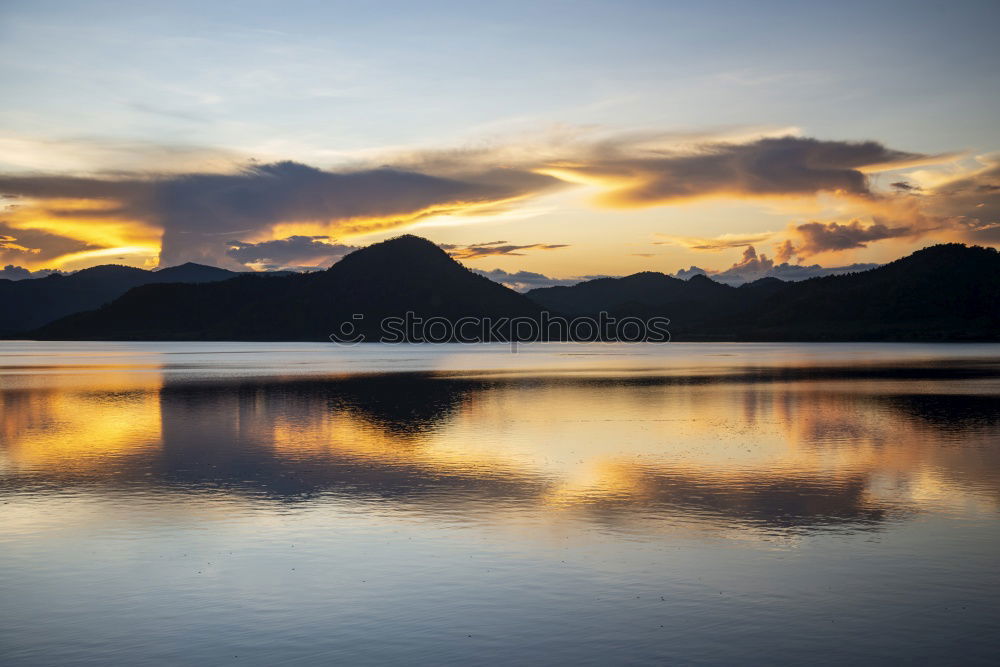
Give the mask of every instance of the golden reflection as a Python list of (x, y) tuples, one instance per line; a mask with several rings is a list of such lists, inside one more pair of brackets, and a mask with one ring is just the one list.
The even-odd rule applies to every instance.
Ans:
[(16, 467), (47, 468), (63, 471), (99, 466), (110, 457), (120, 456), (159, 440), (160, 414), (156, 393), (132, 392), (111, 396), (89, 392), (50, 391), (36, 394), (3, 394), (3, 439), (7, 442), (5, 454)]
[(610, 517), (670, 516), (715, 527), (722, 525), (810, 526), (831, 523), (877, 524), (889, 514), (973, 506), (988, 510), (1000, 507), (1000, 457), (993, 446), (1000, 431), (993, 394), (953, 393), (954, 389), (894, 381), (822, 381), (683, 384), (652, 378), (454, 378), (430, 376), (173, 383), (156, 374), (124, 370), (69, 376), (61, 381), (7, 383), (0, 396), (3, 413), (0, 455), (10, 476), (28, 470), (72, 485), (74, 473), (113, 485), (123, 477), (180, 486), (221, 485), (234, 494), (265, 492), (276, 497), (310, 495), (332, 490), (363, 500), (381, 495), (422, 511), (535, 511), (541, 516)]

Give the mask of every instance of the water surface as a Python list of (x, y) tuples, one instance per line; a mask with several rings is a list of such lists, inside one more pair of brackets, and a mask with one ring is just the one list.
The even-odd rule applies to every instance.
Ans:
[(0, 661), (4, 665), (322, 664), (610, 664), (991, 662), (1000, 647), (1000, 345), (807, 344), (532, 345), (416, 346), (235, 343), (2, 343), (0, 347)]

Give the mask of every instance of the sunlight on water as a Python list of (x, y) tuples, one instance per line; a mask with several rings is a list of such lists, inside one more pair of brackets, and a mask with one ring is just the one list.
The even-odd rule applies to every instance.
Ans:
[(766, 653), (772, 662), (815, 663), (908, 659), (986, 661), (997, 651), (1000, 529), (1000, 345), (601, 345), (459, 346), (327, 346), (303, 344), (8, 343), (0, 343), (0, 650), (6, 664), (219, 663), (277, 664), (498, 661), (560, 663), (747, 661)]

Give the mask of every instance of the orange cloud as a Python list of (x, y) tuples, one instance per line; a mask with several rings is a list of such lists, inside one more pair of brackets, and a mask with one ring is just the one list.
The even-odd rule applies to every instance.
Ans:
[(441, 248), (445, 250), (453, 257), (460, 259), (473, 259), (501, 255), (513, 255), (518, 256), (523, 255), (525, 250), (553, 250), (568, 247), (568, 244), (547, 244), (539, 243), (523, 245), (508, 244), (505, 240), (467, 245), (440, 244)]
[[(61, 266), (108, 257), (128, 256), (132, 262), (151, 262), (158, 253), (161, 265), (197, 260), (237, 268), (229, 242), (259, 243), (297, 236), (328, 236), (342, 240), (413, 225), (434, 218), (469, 219), (503, 215), (532, 198), (575, 183), (595, 184), (602, 191), (596, 200), (599, 205), (621, 208), (673, 205), (712, 198), (780, 200), (800, 217), (808, 207), (832, 198), (838, 208), (838, 221), (798, 223), (781, 237), (767, 232), (711, 238), (663, 235), (661, 241), (700, 251), (739, 247), (770, 240), (794, 242), (781, 252), (802, 254), (850, 248), (887, 238), (915, 238), (928, 233), (946, 233), (987, 241), (1000, 237), (1000, 223), (996, 218), (996, 164), (985, 164), (982, 170), (933, 188), (898, 188), (883, 193), (872, 186), (870, 173), (954, 160), (955, 154), (929, 155), (896, 150), (875, 142), (827, 141), (796, 136), (757, 135), (742, 137), (677, 136), (673, 143), (653, 142), (648, 135), (622, 135), (598, 140), (576, 137), (531, 150), (500, 146), (465, 150), (416, 152), (383, 162), (386, 166), (330, 171), (292, 162), (254, 163), (234, 172), (207, 171), (152, 175), (136, 170), (99, 178), (59, 175), (0, 175), (0, 194), (13, 198), (0, 218), (9, 229), (0, 258), (33, 266)], [(501, 253), (465, 249), (465, 258)], [(535, 243), (534, 249), (561, 247)]]
[(131, 264), (146, 264), (159, 253), (161, 231), (139, 220), (120, 218), (114, 202), (80, 199), (63, 199), (43, 200), (29, 199), (3, 212), (3, 220), (0, 224), (0, 233), (11, 240), (0, 245), (0, 261), (9, 261), (30, 269), (47, 268), (78, 268), (100, 260), (123, 257)]
[(407, 225), (427, 216), (456, 213), (482, 206), (492, 207), (555, 187), (557, 180), (527, 171), (471, 169), (462, 179), (387, 168), (335, 173), (292, 162), (250, 166), (237, 173), (176, 174), (149, 178), (132, 174), (116, 179), (98, 179), (67, 176), (0, 176), (0, 192), (45, 203), (24, 208), (17, 213), (22, 227), (50, 230), (102, 247), (136, 247), (125, 228), (161, 230), (160, 263), (169, 264), (194, 260), (226, 265), (233, 263), (226, 253), (229, 240), (258, 240), (279, 225), (299, 222), (324, 228), (322, 234), (335, 227), (339, 237), (365, 233)]
[(692, 250), (712, 251), (744, 247), (763, 242), (768, 240), (774, 236), (774, 232), (764, 232), (756, 234), (743, 235), (733, 234), (726, 234), (710, 238), (660, 234), (655, 235), (660, 241), (653, 241), (654, 245), (661, 245), (666, 244), (675, 245)]

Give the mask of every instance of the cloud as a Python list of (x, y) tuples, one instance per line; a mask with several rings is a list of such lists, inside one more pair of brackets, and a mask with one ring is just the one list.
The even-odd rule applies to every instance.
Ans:
[(1000, 194), (1000, 156), (986, 156), (980, 160), (986, 164), (980, 169), (976, 170), (972, 173), (952, 180), (946, 181), (935, 188), (935, 194), (953, 197), (958, 196), (970, 195), (974, 198), (987, 198), (991, 196)]
[[(947, 228), (971, 238), (999, 238), (996, 162), (934, 190), (897, 180), (889, 192), (872, 189), (869, 173), (952, 160), (954, 155), (933, 155), (895, 150), (875, 141), (853, 142), (789, 136), (638, 133), (598, 136), (579, 130), (536, 144), (488, 144), (453, 150), (419, 150), (386, 155), (334, 171), (295, 162), (246, 163), (234, 171), (233, 162), (246, 157), (188, 147), (160, 151), (167, 166), (156, 174), (133, 165), (99, 176), (27, 173), (0, 175), (0, 195), (16, 197), (17, 227), (27, 228), (44, 219), (46, 231), (108, 252), (158, 252), (161, 266), (193, 261), (240, 267), (228, 240), (332, 236), (341, 239), (404, 227), (435, 216), (493, 216), (506, 213), (526, 200), (572, 184), (586, 183), (599, 188), (598, 204), (614, 207), (641, 207), (673, 204), (705, 197), (797, 197), (831, 193), (879, 216), (872, 224), (837, 221), (788, 232), (800, 254), (849, 248), (896, 235), (915, 236)], [(769, 233), (704, 239), (664, 235), (664, 241), (703, 251), (744, 246), (773, 238)], [(475, 244), (452, 249), (464, 259), (556, 248), (562, 245)], [(94, 143), (87, 154), (103, 165), (129, 154), (128, 145)], [(51, 168), (45, 160), (13, 168)], [(205, 165), (195, 171), (177, 171), (185, 164)], [(31, 154), (44, 158), (43, 146)], [(147, 146), (143, 155), (158, 154)]]
[[(829, 251), (841, 251), (867, 247), (868, 243), (885, 239), (907, 237), (919, 235), (929, 230), (907, 225), (893, 227), (877, 222), (865, 224), (856, 219), (848, 223), (828, 222), (812, 222), (796, 225), (794, 231), (800, 239), (796, 246), (787, 248), (800, 256), (808, 256)], [(782, 255), (786, 252), (783, 248)]]
[(810, 221), (792, 225), (784, 232), (702, 238), (660, 234), (661, 241), (694, 250), (720, 250), (760, 243), (770, 239), (778, 242), (777, 258), (782, 261), (824, 253), (866, 248), (869, 244), (888, 239), (916, 239), (932, 235), (942, 240), (994, 244), (1000, 243), (1000, 155), (980, 156), (978, 167), (931, 186), (900, 179), (892, 182), (886, 192), (873, 189), (867, 175), (874, 172), (952, 160), (958, 155), (928, 155), (892, 150), (876, 142), (835, 142), (796, 137), (765, 138), (739, 145), (706, 144), (701, 155), (682, 155), (636, 162), (619, 160), (621, 170), (606, 172), (612, 187), (604, 196), (610, 205), (650, 205), (715, 194), (757, 196), (832, 193), (842, 195), (845, 209), (856, 212), (850, 220)]
[(501, 255), (509, 255), (520, 256), (525, 254), (524, 250), (552, 250), (569, 247), (569, 244), (545, 244), (541, 243), (522, 245), (509, 244), (505, 241), (490, 242), (466, 245), (446, 244), (439, 244), (441, 248), (457, 259), (474, 259), (482, 257)]
[(133, 172), (140, 173), (155, 165), (156, 171), (182, 173), (194, 171), (227, 172), (245, 162), (250, 156), (225, 149), (181, 144), (166, 144), (134, 140), (104, 138), (40, 138), (10, 133), (0, 134), (0, 170), (42, 172), (58, 170), (64, 173), (84, 174), (105, 173), (110, 175)]
[(59, 271), (52, 269), (41, 269), (36, 271), (32, 271), (26, 268), (9, 264), (0, 269), (0, 279), (17, 280), (45, 277)]
[(890, 184), (893, 189), (900, 192), (914, 192), (922, 190), (920, 187), (909, 183), (904, 181), (898, 181)]
[(88, 243), (39, 229), (18, 229), (5, 222), (0, 221), (0, 261), (35, 262), (47, 261), (68, 254), (93, 249), (97, 247)]
[(1000, 161), (995, 157), (980, 158), (980, 167), (943, 181), (931, 187), (900, 181), (889, 184), (895, 194), (874, 196), (858, 208), (868, 211), (867, 219), (855, 218), (847, 220), (820, 221), (814, 220), (791, 225), (783, 232), (737, 235), (730, 234), (709, 238), (658, 234), (659, 243), (668, 243), (694, 250), (719, 250), (752, 245), (771, 239), (777, 242), (775, 257), (780, 263), (824, 253), (833, 253), (867, 248), (871, 243), (892, 239), (914, 240), (930, 236), (942, 241), (955, 241), (996, 245), (1000, 242)]
[(776, 246), (775, 252), (776, 260), (779, 262), (787, 262), (795, 257), (796, 251), (793, 243), (790, 239), (786, 239)]
[(608, 277), (603, 275), (584, 276), (562, 279), (549, 277), (542, 274), (528, 271), (507, 272), (501, 269), (486, 270), (472, 269), (473, 272), (505, 285), (512, 289), (523, 292), (531, 289), (558, 286), (570, 286), (586, 280)]
[(269, 271), (289, 267), (301, 268), (306, 266), (315, 268), (319, 265), (328, 265), (359, 247), (328, 242), (329, 236), (291, 236), (286, 238), (255, 243), (238, 241), (230, 241), (226, 255), (244, 265), (258, 265), (270, 267)]
[(715, 281), (736, 286), (767, 277), (772, 277), (787, 281), (797, 281), (820, 276), (841, 274), (867, 270), (879, 266), (878, 264), (856, 264), (834, 267), (823, 267), (817, 264), (811, 265), (791, 264), (784, 262), (779, 264), (763, 253), (758, 254), (753, 245), (745, 249), (742, 259), (724, 270), (714, 271), (692, 266), (691, 268), (678, 271), (675, 276), (682, 279), (687, 279), (695, 275), (708, 275)]
[(768, 137), (745, 143), (706, 142), (687, 152), (674, 152), (661, 150), (629, 151), (627, 146), (607, 146), (582, 160), (552, 164), (548, 173), (581, 179), (604, 187), (607, 191), (597, 198), (601, 204), (618, 207), (640, 207), (666, 204), (709, 196), (766, 196), (811, 195), (828, 192), (859, 197), (874, 197), (866, 173), (942, 161), (954, 156), (934, 156), (891, 149), (877, 142), (826, 141), (810, 138), (787, 136), (775, 138)]
[(658, 234), (654, 235), (661, 240), (652, 242), (655, 246), (666, 244), (679, 246), (692, 250), (713, 251), (743, 247), (765, 241), (771, 238), (775, 234), (771, 232), (764, 232), (758, 234), (744, 235), (726, 234), (711, 238)]
[(457, 179), (389, 168), (332, 173), (292, 161), (250, 166), (231, 174), (203, 173), (165, 175), (150, 177), (128, 174), (118, 178), (97, 179), (68, 176), (0, 176), (0, 192), (42, 200), (84, 199), (107, 206), (63, 209), (48, 207), (44, 212), (65, 222), (84, 225), (93, 217), (140, 220), (162, 229), (161, 266), (190, 261), (231, 264), (226, 241), (237, 235), (261, 234), (284, 222), (317, 223), (348, 234), (394, 228), (430, 215), (456, 213), (542, 192), (558, 185), (558, 180), (546, 175), (508, 170), (503, 173), (472, 171)]
[(1000, 155), (979, 157), (981, 167), (966, 174), (939, 184), (926, 196), (920, 198), (924, 209), (931, 214), (947, 220), (951, 227), (962, 230), (961, 240), (979, 243), (1000, 244)]
[(308, 273), (325, 270), (329, 266), (279, 264), (261, 263), (259, 264), (253, 264), (250, 268), (257, 272), (283, 272)]

